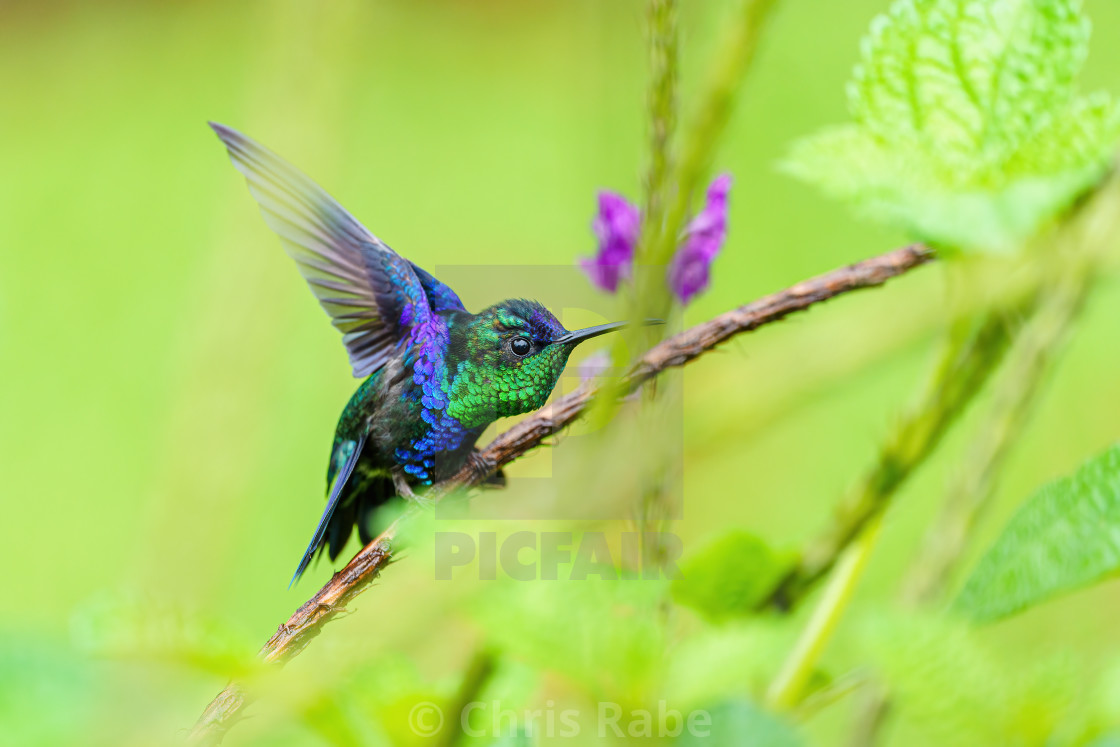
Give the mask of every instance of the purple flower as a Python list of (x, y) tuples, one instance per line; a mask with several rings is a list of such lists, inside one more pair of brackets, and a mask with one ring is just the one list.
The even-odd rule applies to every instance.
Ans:
[[(710, 284), (710, 266), (722, 247), (727, 229), (728, 196), (731, 185), (731, 175), (724, 174), (714, 179), (707, 190), (705, 207), (687, 226), (681, 238), (682, 242), (671, 261), (667, 276), (668, 287), (684, 305)], [(609, 292), (616, 292), (620, 282), (631, 275), (634, 254), (641, 227), (641, 214), (638, 208), (620, 194), (604, 191), (599, 193), (599, 211), (592, 225), (599, 242), (598, 254), (592, 258), (580, 258), (579, 264), (594, 285)]]
[(606, 291), (615, 292), (621, 280), (629, 277), (636, 244), (639, 237), (641, 218), (638, 208), (616, 193), (604, 191), (599, 193), (599, 211), (592, 225), (599, 242), (598, 254), (592, 258), (581, 258), (579, 263), (593, 284)]
[(727, 225), (728, 194), (731, 186), (731, 177), (725, 174), (716, 178), (708, 188), (704, 209), (691, 222), (686, 230), (683, 244), (672, 259), (668, 273), (668, 281), (670, 288), (683, 305), (709, 285), (711, 265), (721, 248), (726, 235)]

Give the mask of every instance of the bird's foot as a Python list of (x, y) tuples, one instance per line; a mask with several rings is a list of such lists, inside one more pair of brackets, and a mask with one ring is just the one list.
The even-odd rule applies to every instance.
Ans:
[(392, 469), (392, 474), (394, 485), (398, 494), (409, 501), (413, 502), (423, 508), (429, 508), (435, 505), (435, 501), (417, 494), (408, 483), (405, 474), (400, 467)]
[(507, 484), (506, 476), (502, 470), (496, 466), (492, 460), (484, 456), (478, 449), (472, 451), (468, 457), (467, 464), (476, 477), (481, 480), (480, 485), (486, 488), (504, 488)]
[(411, 500), (417, 497), (408, 482), (404, 472), (399, 466), (392, 469), (392, 478), (397, 494)]

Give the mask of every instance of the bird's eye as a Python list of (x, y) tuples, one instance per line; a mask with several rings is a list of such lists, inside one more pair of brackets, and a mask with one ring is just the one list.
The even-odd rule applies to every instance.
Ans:
[(517, 356), (522, 357), (528, 354), (531, 349), (531, 344), (529, 340), (523, 337), (519, 337), (512, 340), (510, 344), (511, 351)]

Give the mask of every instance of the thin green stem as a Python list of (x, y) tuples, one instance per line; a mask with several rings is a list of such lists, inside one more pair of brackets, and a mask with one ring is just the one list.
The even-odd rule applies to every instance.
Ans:
[[(650, 76), (647, 98), (649, 145), (644, 183), (642, 232), (635, 261), (640, 266), (663, 221), (665, 201), (670, 185), (668, 178), (673, 158), (672, 150), (677, 118), (678, 52), (679, 41), (677, 0), (648, 0), (647, 6)], [(636, 522), (641, 542), (643, 563), (660, 564), (665, 553), (660, 534), (664, 517), (672, 513), (670, 508), (675, 497), (667, 489), (666, 462), (671, 456), (664, 453), (664, 459), (652, 460), (642, 473), (640, 495), (636, 508)], [(647, 404), (638, 415), (647, 422), (655, 419), (654, 410), (664, 406), (656, 401), (654, 386), (649, 386), (642, 392)], [(629, 333), (630, 343), (638, 339), (642, 345), (652, 345), (663, 330), (647, 328), (636, 329)], [(631, 284), (631, 310), (638, 312), (637, 285)], [(668, 445), (658, 441), (651, 447), (664, 451)], [(615, 354), (621, 351), (621, 340)]]
[(872, 747), (877, 742), (883, 726), (890, 713), (890, 702), (887, 689), (881, 682), (875, 681), (868, 684), (856, 706), (856, 711), (853, 717), (851, 731), (847, 743), (851, 747)]
[(463, 741), (465, 722), (469, 715), (467, 708), (471, 703), (478, 700), (483, 690), (492, 679), (497, 663), (493, 652), (485, 648), (477, 649), (468, 663), (455, 699), (445, 711), (449, 716), (436, 736), (439, 745), (443, 747), (453, 747)]
[(642, 262), (649, 248), (650, 238), (658, 234), (663, 219), (668, 181), (668, 173), (672, 163), (672, 143), (677, 121), (678, 53), (679, 41), (677, 0), (649, 0), (647, 8), (650, 72), (649, 89), (647, 94), (649, 150), (644, 186), (642, 240), (638, 249), (637, 261)]
[(981, 513), (993, 494), (997, 478), (1032, 409), (1046, 372), (1068, 334), (1088, 291), (1088, 277), (1078, 270), (1076, 279), (1071, 278), (1043, 300), (1041, 306), (1017, 339), (1008, 360), (1006, 373), (997, 384), (995, 398), (989, 413), (967, 452), (967, 461), (947, 492), (942, 513), (927, 535), (921, 552), (902, 591), (902, 600), (913, 607), (933, 603), (945, 592), (952, 571), (962, 554)]
[(857, 540), (847, 549), (835, 568), (822, 597), (796, 644), (767, 693), (767, 704), (776, 710), (787, 711), (800, 704), (804, 690), (814, 671), (818, 661), (848, 605), (876, 544), (881, 528), (881, 520), (876, 520), (869, 524)]
[(953, 324), (922, 396), (890, 432), (874, 465), (841, 505), (833, 525), (806, 551), (799, 566), (785, 579), (768, 601), (787, 608), (805, 595), (815, 580), (832, 571), (823, 595), (805, 628), (768, 692), (767, 700), (774, 709), (791, 710), (800, 704), (805, 687), (845, 611), (879, 537), (883, 512), (895, 492), (932, 451), (949, 426), (960, 415), (996, 367), (1006, 348), (1007, 333), (1006, 314), (992, 311), (977, 319), (962, 319)]
[(924, 462), (946, 432), (980, 390), (1005, 353), (1008, 337), (1007, 312), (992, 311), (977, 319), (965, 319), (953, 324), (924, 394), (888, 435), (875, 464), (840, 506), (835, 523), (806, 552), (799, 567), (782, 584), (771, 601), (787, 607), (805, 594), (815, 580), (832, 571), (823, 596), (802, 634), (768, 693), (768, 701), (775, 709), (788, 710), (799, 705), (805, 686), (847, 607), (877, 541), (884, 509), (905, 480)]
[(790, 656), (770, 690), (768, 699), (773, 707), (786, 710), (797, 706), (810, 675), (844, 612), (878, 538), (883, 510), (903, 483), (932, 452), (950, 425), (961, 415), (995, 369), (1006, 350), (1009, 335), (1006, 311), (991, 311), (977, 320), (965, 319), (953, 325), (925, 393), (889, 434), (872, 469), (841, 504), (835, 523), (806, 552), (798, 569), (779, 587), (779, 604), (788, 605), (805, 594), (815, 580), (832, 570), (824, 595)]
[(640, 315), (663, 318), (671, 306), (671, 299), (665, 287), (663, 275), (655, 268), (667, 266), (675, 250), (691, 206), (691, 202), (710, 166), (717, 146), (722, 139), (740, 84), (756, 54), (762, 27), (776, 0), (743, 0), (736, 17), (729, 25), (695, 117), (684, 136), (680, 159), (676, 166), (672, 181), (674, 190), (664, 216), (642, 259), (655, 270), (638, 279), (646, 286), (638, 289), (643, 308)]
[(805, 550), (799, 563), (780, 583), (766, 601), (765, 605), (787, 608), (797, 603), (835, 564), (843, 551), (885, 508), (902, 485), (932, 452), (953, 422), (957, 419), (983, 386), (1004, 354), (1008, 339), (1007, 318), (1018, 312), (990, 311), (975, 319), (963, 319), (953, 325), (924, 394), (900, 419), (888, 435), (873, 466), (854, 487), (837, 509), (832, 522)]

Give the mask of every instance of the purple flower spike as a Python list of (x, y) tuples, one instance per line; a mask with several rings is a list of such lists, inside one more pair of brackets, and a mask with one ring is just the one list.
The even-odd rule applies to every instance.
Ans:
[(635, 249), (639, 236), (641, 219), (639, 209), (617, 193), (604, 191), (599, 193), (599, 210), (592, 227), (599, 241), (598, 254), (592, 258), (581, 258), (579, 263), (593, 284), (606, 291), (615, 292), (621, 280), (629, 277)]
[(689, 223), (683, 243), (674, 256), (668, 272), (668, 284), (682, 304), (686, 304), (709, 285), (711, 265), (721, 248), (726, 235), (727, 226), (728, 195), (731, 185), (731, 175), (724, 174), (716, 178), (708, 188), (705, 208)]

